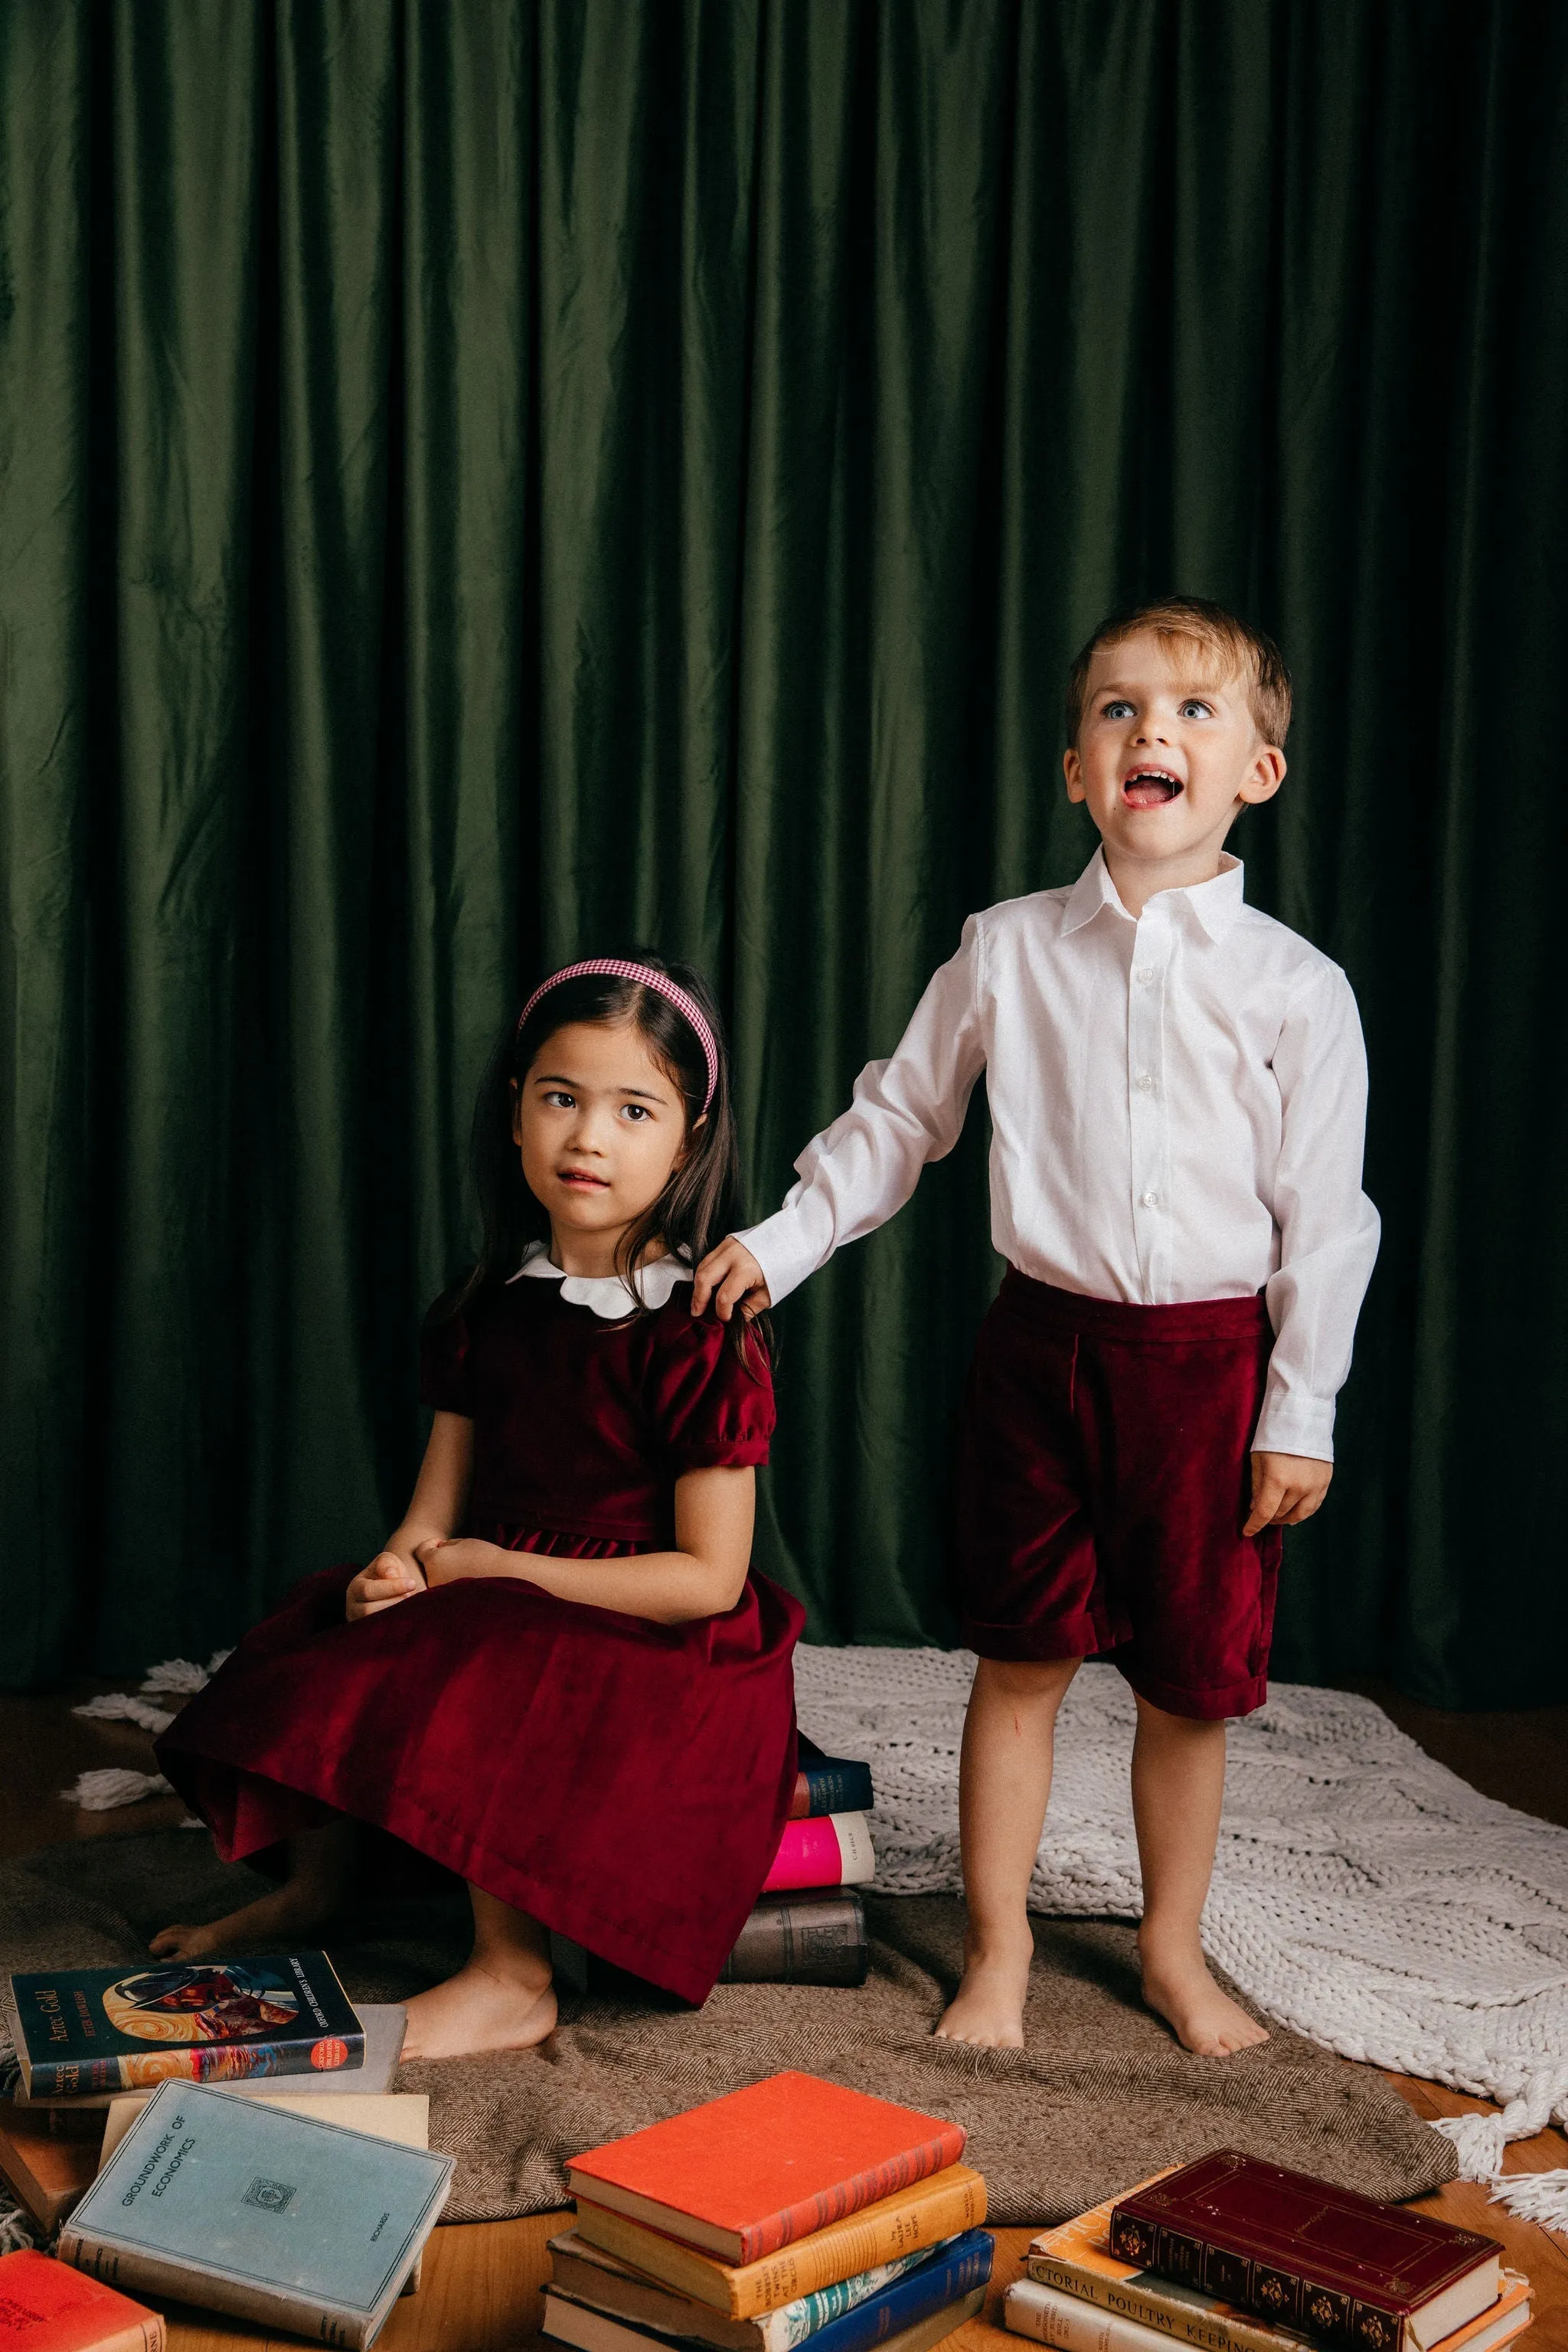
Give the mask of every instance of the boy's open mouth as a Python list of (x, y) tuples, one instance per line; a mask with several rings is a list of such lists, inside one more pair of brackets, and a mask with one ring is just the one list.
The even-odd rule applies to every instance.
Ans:
[(1152, 767), (1135, 771), (1124, 780), (1122, 789), (1124, 797), (1129, 805), (1137, 808), (1157, 807), (1173, 800), (1184, 789), (1181, 781), (1169, 772)]

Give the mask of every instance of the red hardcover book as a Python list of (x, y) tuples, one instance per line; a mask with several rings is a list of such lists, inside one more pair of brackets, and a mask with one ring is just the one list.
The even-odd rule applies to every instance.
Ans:
[(958, 2162), (966, 2142), (963, 2127), (801, 2073), (787, 2071), (577, 2157), (566, 2168), (571, 2193), (621, 2213), (738, 2266), (750, 2263)]
[(83, 2273), (42, 2253), (24, 2250), (0, 2258), (0, 2340), (14, 2352), (165, 2352), (166, 2332), (163, 2316)]
[(1357, 2352), (1424, 2352), (1497, 2300), (1501, 2246), (1494, 2240), (1228, 2149), (1205, 2157), (1118, 2200), (1111, 2213), (1110, 2250), (1117, 2258)]

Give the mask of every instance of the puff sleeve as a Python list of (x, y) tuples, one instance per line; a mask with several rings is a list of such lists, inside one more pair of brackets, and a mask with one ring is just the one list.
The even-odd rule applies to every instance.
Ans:
[(459, 1314), (422, 1332), (420, 1347), (420, 1392), (422, 1403), (434, 1410), (474, 1417), (468, 1374), (469, 1332), (466, 1318)]
[(710, 1308), (701, 1318), (692, 1318), (682, 1301), (678, 1310), (664, 1318), (663, 1341), (649, 1366), (646, 1402), (658, 1447), (671, 1477), (700, 1468), (761, 1465), (766, 1462), (776, 1415), (770, 1366), (759, 1342), (737, 1347)]

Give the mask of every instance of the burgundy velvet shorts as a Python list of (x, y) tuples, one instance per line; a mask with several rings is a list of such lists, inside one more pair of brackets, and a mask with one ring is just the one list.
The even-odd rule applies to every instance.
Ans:
[(1263, 1704), (1281, 1540), (1279, 1528), (1247, 1539), (1241, 1533), (1250, 1499), (1249, 1446), (1262, 1401), (1272, 1333), (1260, 1297), (1152, 1307), (1084, 1297), (1036, 1282), (1010, 1268), (981, 1329), (962, 1423), (959, 1488), (960, 1602), (963, 1641), (984, 1658), (1035, 1662), (1096, 1655), (1115, 1664), (1138, 1692), (1162, 1709), (1198, 1720), (1242, 1716)]

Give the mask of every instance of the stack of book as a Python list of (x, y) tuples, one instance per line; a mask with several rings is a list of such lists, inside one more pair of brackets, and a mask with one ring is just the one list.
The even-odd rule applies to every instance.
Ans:
[(355, 2112), (338, 2111), (335, 2120), (374, 2132), (382, 2109), (366, 2099), (386, 2100), (401, 2051), (405, 2012), (396, 2004), (353, 2008), (324, 1954), (307, 1953), (189, 1966), (34, 1972), (0, 1979), (0, 2017), (8, 2025), (16, 2055), (0, 2086), (0, 2176), (46, 2233), (52, 2232), (89, 2186), (102, 2160), (161, 2078), (208, 2081), (260, 2099), (351, 2095)]
[(1495, 2352), (1531, 2323), (1530, 2282), (1501, 2266), (1497, 2241), (1232, 2151), (1222, 2151), (1152, 2179), (1032, 2241), (1026, 2277), (1009, 2289), (1003, 2310), (1007, 2328), (1063, 2352), (1153, 2352), (1154, 2346), (1190, 2345), (1209, 2352), (1301, 2352), (1304, 2345), (1350, 2347), (1350, 2352)]
[(857, 1889), (873, 1879), (876, 1863), (868, 1819), (874, 1801), (870, 1769), (864, 1761), (826, 1757), (802, 1735), (795, 1793), (774, 1862), (720, 1980), (859, 1985), (867, 1975), (868, 1948), (864, 1903)]
[[(17, 2052), (16, 2082), (0, 2106), (0, 2170), (46, 2231), (59, 2225), (58, 2259), (8, 2257), (0, 2291), (0, 2334), (57, 2352), (160, 2352), (163, 2321), (118, 2290), (167, 2294), (343, 2346), (369, 2345), (398, 2296), (417, 2289), (422, 2249), (447, 2198), (455, 2161), (428, 2152), (428, 2099), (386, 2089), (401, 2051), (405, 2012), (398, 2007), (353, 2008), (322, 1952), (190, 1964), (15, 1975), (0, 1986)], [(67, 2265), (116, 2289), (101, 2292)]]
[(786, 2072), (575, 2158), (567, 2171), (577, 2210), (574, 2229), (550, 2242), (552, 2273), (545, 2302), (544, 2333), (580, 2352), (646, 2352), (675, 2343), (724, 2352), (926, 2352), (982, 2308), (993, 2258), (982, 2176), (963, 2163), (963, 2128), (803, 2074)]
[[(864, 1983), (869, 1963), (865, 1909), (858, 1888), (874, 1878), (875, 1860), (868, 1817), (874, 1801), (870, 1769), (864, 1761), (829, 1758), (802, 1735), (795, 1786), (782, 1838), (763, 1890), (720, 1976), (721, 1983), (762, 1982), (853, 1987)], [(616, 1975), (565, 1937), (551, 1936), (552, 1959), (558, 1982), (568, 1990), (586, 1992), (596, 1984), (608, 1989)]]

